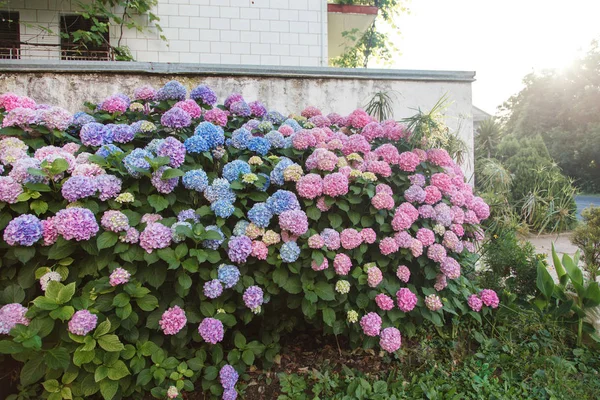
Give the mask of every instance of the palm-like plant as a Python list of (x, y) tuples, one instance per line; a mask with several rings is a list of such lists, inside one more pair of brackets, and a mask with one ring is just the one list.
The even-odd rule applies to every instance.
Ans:
[(395, 95), (395, 91), (380, 91), (375, 93), (365, 106), (365, 111), (370, 115), (374, 117), (379, 121), (383, 121), (393, 117), (393, 104)]
[(481, 123), (475, 135), (475, 143), (476, 151), (480, 154), (486, 154), (488, 158), (492, 157), (493, 153), (500, 141), (501, 133), (500, 125), (495, 122), (493, 118), (488, 118)]

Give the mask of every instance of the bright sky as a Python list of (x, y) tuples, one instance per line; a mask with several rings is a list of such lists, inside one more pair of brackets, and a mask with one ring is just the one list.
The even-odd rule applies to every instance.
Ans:
[(391, 67), (401, 69), (469, 70), (476, 71), (476, 81), (473, 85), (473, 104), (492, 114), (496, 114), (496, 107), (522, 88), (522, 78), (529, 72), (546, 68), (561, 68), (567, 66), (575, 58), (586, 51), (592, 39), (600, 37), (600, 2), (596, 0), (571, 0), (567, 1), (545, 0), (411, 0), (408, 4), (411, 13), (399, 16), (397, 20), (401, 33), (396, 42), (401, 53)]

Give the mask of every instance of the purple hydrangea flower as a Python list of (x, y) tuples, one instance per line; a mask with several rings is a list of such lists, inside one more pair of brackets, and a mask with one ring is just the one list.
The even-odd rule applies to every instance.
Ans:
[(171, 193), (178, 184), (179, 182), (179, 177), (169, 178), (167, 179), (163, 179), (162, 176), (164, 172), (170, 170), (171, 168), (166, 166), (162, 166), (153, 173), (151, 180), (152, 185), (156, 188), (158, 192), (166, 194)]
[(163, 87), (159, 89), (156, 95), (156, 100), (183, 100), (186, 98), (187, 92), (186, 88), (179, 82), (175, 80), (173, 80), (166, 83)]
[(86, 335), (94, 329), (96, 328), (98, 317), (87, 310), (80, 310), (75, 312), (68, 324), (68, 328), (69, 332), (75, 335), (83, 336)]
[(28, 309), (20, 304), (16, 303), (11, 303), (5, 305), (0, 308), (0, 334), (9, 334), (9, 333), (15, 325), (20, 324), (28, 326), (30, 322), (28, 318), (24, 317)]
[(161, 124), (166, 127), (174, 129), (178, 129), (183, 128), (190, 126), (192, 120), (190, 115), (182, 109), (178, 107), (173, 107), (161, 116)]
[(79, 135), (83, 144), (86, 146), (92, 146), (97, 147), (106, 144), (112, 143), (112, 139), (110, 130), (104, 125), (96, 122), (91, 122), (93, 123), (88, 123), (82, 126), (81, 130)]
[(62, 187), (61, 192), (64, 198), (69, 202), (73, 202), (86, 197), (92, 196), (97, 192), (96, 179), (85, 176), (72, 176), (66, 180)]
[(232, 236), (229, 241), (228, 246), (228, 255), (231, 261), (237, 263), (242, 263), (246, 262), (247, 258), (252, 252), (252, 242), (250, 238), (246, 236)]
[(232, 366), (227, 364), (222, 367), (219, 373), (220, 380), (221, 384), (224, 389), (233, 389), (235, 386), (239, 378), (239, 376), (237, 372)]
[(132, 127), (126, 124), (115, 124), (111, 128), (112, 135), (114, 142), (121, 143), (128, 143), (134, 139), (135, 133)]
[(211, 299), (214, 299), (218, 297), (222, 294), (223, 290), (223, 286), (219, 280), (218, 279), (214, 279), (205, 283), (203, 288), (203, 292), (205, 296)]
[(199, 85), (191, 91), (190, 96), (191, 99), (198, 101), (202, 104), (212, 106), (217, 102), (217, 97), (212, 89), (205, 85)]
[(105, 201), (111, 198), (114, 198), (118, 196), (121, 190), (122, 181), (114, 175), (104, 174), (95, 177), (95, 184), (99, 194), (98, 196), (100, 200)]
[(263, 295), (264, 297), (263, 291), (260, 287), (256, 286), (249, 286), (245, 291), (243, 295), (243, 299), (245, 304), (249, 309), (254, 310), (261, 306), (263, 303)]
[(168, 137), (162, 141), (161, 141), (156, 150), (156, 155), (162, 157), (169, 157), (170, 161), (169, 166), (176, 168), (182, 165), (184, 161), (186, 153), (186, 149), (183, 143), (173, 137)]
[(55, 215), (55, 226), (59, 234), (66, 240), (74, 239), (77, 241), (88, 240), (92, 237), (95, 236), (99, 229), (97, 222), (93, 213), (89, 209), (78, 207), (73, 207), (61, 210)]
[(224, 333), (224, 329), (223, 325), (221, 321), (214, 318), (205, 318), (200, 324), (198, 330), (199, 333), (204, 340), (209, 343), (214, 344), (221, 342), (223, 339)]
[(36, 216), (29, 214), (25, 214), (17, 217), (9, 222), (8, 226), (4, 229), (4, 241), (11, 246), (17, 245), (16, 244), (24, 246), (31, 246), (43, 237), (43, 229), (41, 221)]
[(171, 229), (159, 223), (149, 223), (144, 230), (141, 232), (139, 240), (140, 246), (148, 253), (152, 253), (153, 250), (165, 248), (169, 246), (171, 242), (172, 238)]

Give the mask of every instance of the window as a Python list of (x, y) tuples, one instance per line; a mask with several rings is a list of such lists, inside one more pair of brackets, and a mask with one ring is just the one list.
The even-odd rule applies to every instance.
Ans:
[(0, 59), (20, 59), (20, 35), (19, 14), (18, 12), (0, 11)]
[[(61, 18), (61, 60), (111, 60), (111, 50), (109, 44), (109, 32), (101, 33), (104, 39), (101, 44), (93, 41), (74, 40), (73, 34), (77, 35), (77, 31), (92, 32), (92, 20), (84, 18), (78, 15), (63, 15)], [(107, 22), (109, 20), (97, 17), (100, 22)]]

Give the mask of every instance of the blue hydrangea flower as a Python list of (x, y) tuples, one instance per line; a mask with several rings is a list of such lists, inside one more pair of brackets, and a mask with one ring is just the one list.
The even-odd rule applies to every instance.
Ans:
[(271, 131), (265, 135), (265, 139), (267, 139), (272, 147), (275, 148), (283, 148), (285, 143), (285, 139), (283, 135), (279, 132), (277, 131)]
[(269, 152), (271, 145), (268, 140), (263, 137), (253, 137), (253, 138), (249, 140), (247, 147), (250, 150), (264, 156)]
[(195, 128), (194, 135), (199, 136), (205, 139), (209, 147), (209, 149), (213, 149), (224, 144), (225, 140), (224, 132), (222, 127), (215, 125), (210, 122), (204, 121)]
[(273, 215), (273, 214), (269, 208), (266, 203), (256, 203), (248, 212), (248, 219), (255, 224), (260, 227), (265, 228), (268, 226)]
[(239, 220), (234, 227), (233, 231), (233, 235), (236, 236), (240, 236), (245, 234), (246, 230), (246, 229), (250, 223), (248, 221), (244, 220)]
[(205, 227), (206, 232), (207, 231), (214, 231), (216, 232), (220, 235), (221, 239), (207, 239), (202, 241), (202, 246), (207, 249), (214, 250), (218, 249), (219, 247), (223, 242), (225, 238), (224, 234), (223, 233), (218, 226), (214, 225), (210, 225)]
[(263, 177), (265, 178), (265, 182), (262, 187), (257, 188), (261, 191), (266, 192), (270, 185), (270, 180), (269, 176), (264, 173), (259, 173), (258, 176)]
[(182, 179), (183, 184), (186, 189), (194, 190), (200, 192), (204, 192), (208, 186), (208, 178), (205, 172), (201, 169), (197, 169), (195, 170), (191, 170), (185, 173)]
[(35, 216), (31, 214), (23, 214), (10, 221), (8, 225), (5, 229), (3, 238), (5, 242), (11, 246), (17, 245), (26, 246), (31, 246), (36, 242), (41, 239), (43, 232), (42, 222)]
[(195, 210), (191, 209), (187, 209), (179, 212), (177, 216), (178, 221), (185, 221), (190, 220), (194, 223), (198, 223), (200, 220), (200, 216), (196, 214)]
[(284, 144), (283, 148), (285, 149), (290, 148), (293, 146), (293, 141), (291, 136), (284, 138)]
[(298, 132), (298, 131), (302, 130), (302, 128), (299, 123), (295, 120), (291, 118), (289, 118), (284, 121), (283, 125), (287, 125), (293, 128), (294, 132)]
[(154, 155), (150, 152), (146, 150), (140, 148), (136, 148), (122, 160), (128, 172), (132, 177), (139, 178), (141, 175), (141, 173), (135, 169), (141, 169), (147, 171), (150, 169), (150, 163), (144, 158), (154, 158)]
[(295, 262), (298, 258), (300, 254), (300, 249), (296, 242), (290, 242), (284, 243), (281, 247), (280, 251), (280, 255), (283, 261), (288, 263)]
[(94, 117), (84, 112), (78, 112), (74, 114), (73, 119), (72, 126), (76, 128), (81, 128), (84, 124), (95, 122), (95, 121)]
[(282, 212), (292, 210), (300, 210), (300, 205), (296, 196), (293, 192), (288, 191), (284, 190), (278, 190), (272, 195), (267, 199), (266, 203), (272, 213), (279, 216)]
[(178, 221), (171, 226), (171, 234), (173, 242), (178, 243), (183, 242), (186, 238), (186, 236), (182, 234), (177, 232), (177, 227), (181, 226), (185, 226), (191, 229), (192, 229), (192, 225), (188, 222), (182, 221)]
[(158, 148), (164, 141), (164, 139), (152, 139), (144, 148), (144, 150), (151, 152), (155, 154), (156, 154)]
[(198, 101), (203, 104), (213, 106), (217, 101), (217, 97), (214, 91), (209, 87), (205, 85), (199, 85), (190, 92), (190, 98), (194, 100)]
[(271, 172), (270, 174), (270, 178), (273, 183), (279, 186), (281, 186), (285, 183), (283, 174), (285, 169), (293, 164), (293, 161), (286, 157), (281, 157), (279, 162)]
[(264, 120), (270, 122), (275, 125), (279, 125), (284, 122), (285, 118), (282, 114), (277, 111), (270, 111), (264, 116)]
[(225, 200), (217, 200), (211, 204), (211, 209), (217, 217), (223, 218), (227, 218), (231, 216), (235, 210), (235, 207), (229, 202)]
[(114, 142), (121, 143), (127, 143), (133, 140), (135, 135), (133, 129), (129, 125), (125, 124), (117, 124), (111, 126), (111, 131)]
[(79, 135), (83, 145), (88, 146), (100, 146), (104, 144), (112, 143), (112, 138), (110, 130), (104, 125), (96, 122), (91, 122), (83, 125), (80, 131)]
[(240, 277), (240, 272), (238, 268), (233, 265), (229, 265), (223, 264), (218, 267), (218, 278), (223, 284), (226, 288), (230, 288), (236, 285)]
[(107, 158), (110, 155), (118, 154), (119, 153), (123, 153), (123, 150), (113, 144), (106, 144), (99, 148), (95, 153), (95, 155), (97, 155), (103, 158)]
[[(257, 128), (261, 122), (260, 120), (256, 119), (252, 119), (245, 123), (242, 127), (243, 128), (248, 130), (251, 131)], [(272, 123), (270, 126), (271, 126), (272, 129)]]
[(233, 115), (239, 116), (246, 117), (250, 116), (252, 112), (248, 104), (244, 101), (237, 101), (230, 106), (230, 110)]
[(248, 142), (252, 137), (251, 131), (241, 128), (236, 130), (232, 133), (231, 142), (231, 146), (232, 146), (238, 149), (246, 149)]
[(217, 178), (213, 180), (211, 185), (204, 191), (204, 195), (207, 200), (212, 203), (218, 200), (224, 200), (228, 202), (233, 204), (235, 202), (236, 196), (234, 192), (230, 188), (230, 183), (225, 179), (221, 178)]
[(246, 174), (251, 172), (251, 167), (247, 162), (240, 160), (235, 160), (224, 165), (222, 176), (230, 182), (236, 181), (235, 180), (239, 179), (240, 175)]
[(158, 90), (156, 97), (159, 100), (183, 100), (186, 98), (187, 92), (186, 88), (179, 82), (175, 80), (173, 80), (166, 83), (163, 87)]
[(210, 150), (210, 146), (203, 136), (193, 136), (185, 140), (184, 145), (187, 152), (193, 154), (206, 152), (206, 151)]

